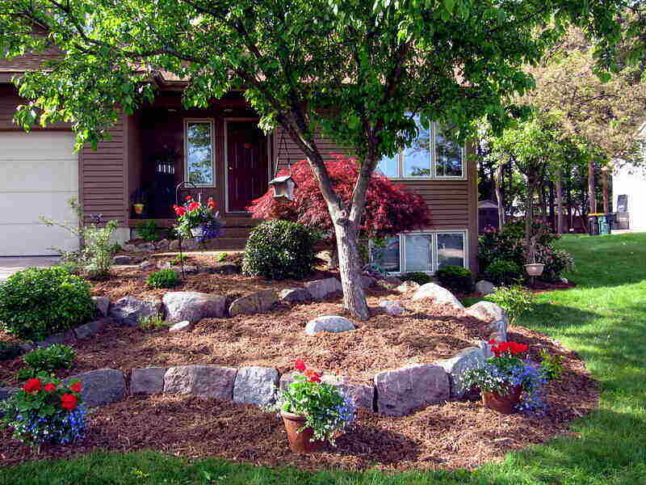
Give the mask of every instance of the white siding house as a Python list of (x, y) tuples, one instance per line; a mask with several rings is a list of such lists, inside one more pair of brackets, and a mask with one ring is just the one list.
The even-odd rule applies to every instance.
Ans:
[[(633, 232), (646, 232), (646, 162), (640, 165), (625, 164), (616, 168), (613, 174), (613, 205), (615, 212), (622, 213), (627, 213), (628, 229)], [(644, 161), (646, 161), (646, 123), (641, 126), (637, 136), (645, 141), (642, 147), (643, 157)]]

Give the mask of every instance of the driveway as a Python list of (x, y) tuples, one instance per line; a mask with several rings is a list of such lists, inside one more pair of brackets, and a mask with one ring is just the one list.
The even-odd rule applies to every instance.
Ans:
[(32, 266), (41, 267), (46, 267), (51, 266), (57, 263), (59, 258), (54, 256), (44, 256), (40, 257), (0, 257), (0, 282), (5, 280), (12, 274)]

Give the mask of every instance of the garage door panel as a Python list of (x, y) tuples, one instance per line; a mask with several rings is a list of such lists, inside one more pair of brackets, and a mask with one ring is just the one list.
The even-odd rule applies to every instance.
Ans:
[(43, 225), (25, 224), (0, 224), (0, 245), (2, 256), (53, 255), (58, 254), (53, 248), (61, 248), (67, 250), (72, 250), (78, 248), (78, 241), (74, 238), (70, 237), (66, 231), (57, 227), (48, 227)]
[(0, 192), (6, 193), (19, 192), (60, 191), (77, 191), (78, 183), (77, 177), (78, 169), (76, 160), (67, 158), (61, 159), (36, 160), (32, 159), (14, 159), (3, 160), (3, 175), (0, 179)]
[(73, 192), (36, 192), (32, 193), (26, 193), (4, 194), (0, 195), (0, 207), (9, 209), (4, 212), (0, 223), (4, 222), (12, 224), (19, 223), (36, 224), (40, 224), (40, 217), (44, 216), (58, 220), (67, 220), (74, 218), (74, 214), (70, 211), (68, 204), (69, 199), (77, 195)]

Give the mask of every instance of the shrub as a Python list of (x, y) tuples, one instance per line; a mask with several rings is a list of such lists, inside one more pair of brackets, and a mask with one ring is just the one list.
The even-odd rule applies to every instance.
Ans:
[(398, 278), (403, 281), (412, 281), (421, 285), (434, 281), (433, 280), (432, 276), (426, 273), (420, 272), (412, 272), (408, 273), (405, 273)]
[(436, 271), (435, 275), (441, 285), (452, 291), (462, 293), (469, 293), (473, 291), (474, 284), (472, 272), (464, 267), (458, 266), (445, 266)]
[(136, 227), (137, 233), (144, 241), (149, 242), (154, 242), (160, 239), (159, 229), (157, 225), (153, 220), (138, 223)]
[(563, 272), (572, 270), (574, 265), (574, 261), (571, 255), (567, 251), (560, 249), (544, 248), (537, 253), (537, 262), (544, 263), (545, 267), (540, 279), (546, 281), (559, 281)]
[(282, 220), (272, 220), (261, 223), (252, 230), (245, 249), (242, 269), (245, 274), (253, 276), (260, 276), (270, 279), (279, 280), (291, 278), (300, 279), (313, 272), (315, 260), (314, 244), (318, 241), (314, 233), (301, 224)]
[(305, 363), (299, 359), (295, 366), (294, 381), (285, 389), (280, 391), (276, 408), (283, 411), (306, 417), (305, 427), (312, 427), (314, 440), (326, 440), (333, 444), (336, 435), (354, 420), (355, 411), (353, 401), (341, 391), (338, 386), (321, 381), (322, 374), (310, 369), (306, 369)]
[(42, 372), (48, 374), (60, 369), (68, 369), (72, 367), (74, 359), (76, 355), (75, 351), (69, 346), (56, 344), (46, 348), (40, 348), (27, 353), (23, 358), (23, 362), (28, 366), (18, 372), (18, 377), (22, 379), (33, 377)]
[(159, 289), (162, 288), (173, 288), (179, 285), (181, 280), (179, 274), (175, 270), (171, 269), (164, 269), (150, 273), (146, 281), (150, 287)]
[(516, 284), (523, 279), (523, 270), (521, 266), (512, 261), (502, 260), (498, 260), (490, 264), (484, 273), (486, 278), (496, 285), (507, 285)]
[(486, 299), (497, 304), (507, 312), (510, 324), (515, 324), (519, 317), (525, 312), (531, 310), (535, 302), (534, 296), (532, 293), (521, 286), (512, 286), (510, 287), (499, 287), (495, 289), (493, 293), (487, 296)]
[(13, 437), (23, 442), (34, 445), (42, 443), (66, 444), (82, 439), (86, 425), (85, 418), (86, 412), (82, 404), (81, 392), (82, 386), (80, 380), (73, 381), (68, 385), (62, 384), (59, 380), (42, 376), (27, 380), (22, 389), (3, 403), (2, 407), (5, 414), (2, 419), (3, 424), (13, 430)]
[(561, 355), (555, 354), (553, 355), (548, 353), (545, 349), (541, 349), (539, 352), (541, 359), (540, 365), (544, 375), (545, 375), (548, 380), (558, 380), (564, 372), (563, 359)]
[(0, 284), (0, 321), (7, 332), (26, 339), (41, 339), (58, 332), (70, 329), (92, 318), (95, 311), (95, 304), (91, 297), (89, 283), (59, 267), (43, 268), (31, 268), (11, 275), (4, 283)]

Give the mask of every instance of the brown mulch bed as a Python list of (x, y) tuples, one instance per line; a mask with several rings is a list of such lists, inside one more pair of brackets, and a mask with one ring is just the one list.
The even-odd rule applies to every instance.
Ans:
[(477, 401), (454, 402), (429, 407), (413, 415), (400, 418), (389, 418), (362, 411), (354, 429), (337, 441), (338, 446), (310, 456), (301, 456), (290, 453), (282, 424), (274, 414), (264, 412), (258, 408), (220, 401), (170, 395), (135, 397), (92, 411), (87, 439), (77, 446), (42, 447), (40, 454), (10, 438), (6, 430), (0, 431), (0, 459), (5, 466), (27, 460), (69, 457), (98, 449), (122, 452), (144, 449), (152, 449), (189, 458), (216, 456), (230, 460), (269, 465), (291, 465), (306, 469), (340, 468), (353, 470), (376, 467), (382, 469), (473, 468), (485, 462), (500, 460), (507, 451), (546, 441), (556, 435), (568, 432), (568, 421), (586, 414), (597, 405), (598, 391), (595, 383), (588, 375), (583, 364), (574, 353), (565, 350), (544, 336), (520, 327), (513, 327), (510, 339), (531, 344), (534, 351), (543, 348), (562, 355), (566, 370), (560, 381), (550, 383), (548, 390), (549, 413), (543, 417), (532, 417), (521, 414), (505, 416), (486, 409)]
[[(335, 334), (327, 333), (309, 337), (303, 331), (308, 320), (324, 315), (344, 315), (340, 300), (287, 307), (280, 307), (271, 313), (239, 316), (223, 319), (206, 319), (199, 322), (191, 332), (170, 334), (165, 328), (149, 332), (137, 328), (110, 326), (101, 333), (85, 340), (70, 343), (77, 352), (74, 367), (65, 374), (72, 374), (102, 368), (114, 368), (126, 371), (139, 367), (208, 364), (232, 366), (259, 365), (275, 367), (282, 372), (290, 370), (295, 358), (303, 358), (313, 367), (347, 376), (354, 382), (369, 382), (378, 371), (418, 363), (428, 363), (451, 356), (461, 349), (473, 345), (476, 340), (487, 338), (486, 324), (450, 307), (434, 305), (427, 301), (414, 302), (400, 298), (409, 310), (404, 316), (391, 317), (376, 306), (386, 297), (379, 290), (371, 291), (368, 299), (373, 315), (367, 322), (354, 321), (358, 330)], [(0, 381), (15, 383), (13, 375), (21, 365), (19, 358), (0, 365)]]

